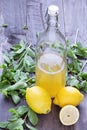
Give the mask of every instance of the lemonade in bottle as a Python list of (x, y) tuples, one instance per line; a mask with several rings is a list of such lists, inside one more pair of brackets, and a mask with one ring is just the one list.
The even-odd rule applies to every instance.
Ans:
[(58, 7), (54, 5), (52, 5), (48, 7), (47, 20), (47, 29), (41, 34), (40, 35), (38, 39), (36, 51), (36, 84), (37, 85), (46, 89), (49, 93), (52, 98), (56, 96), (56, 95), (60, 89), (60, 88), (65, 86), (66, 78), (66, 44), (64, 36), (61, 33), (58, 29)]

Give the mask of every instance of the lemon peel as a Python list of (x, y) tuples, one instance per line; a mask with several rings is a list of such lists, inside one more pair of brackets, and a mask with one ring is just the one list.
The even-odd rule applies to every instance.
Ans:
[(61, 88), (54, 100), (53, 103), (61, 107), (65, 106), (66, 105), (72, 105), (76, 106), (80, 104), (80, 102), (84, 99), (84, 95), (77, 89), (73, 87), (67, 86), (68, 87)]
[(32, 110), (39, 114), (46, 114), (50, 112), (51, 110), (51, 104), (52, 102), (49, 94), (46, 90), (41, 87), (37, 86), (32, 86), (34, 87), (28, 88), (26, 90), (26, 100), (27, 104), (31, 107)]

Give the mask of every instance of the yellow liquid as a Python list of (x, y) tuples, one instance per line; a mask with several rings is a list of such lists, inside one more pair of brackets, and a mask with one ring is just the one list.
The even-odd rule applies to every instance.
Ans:
[(37, 85), (46, 89), (49, 93), (52, 98), (56, 96), (56, 95), (60, 89), (60, 88), (65, 86), (66, 72), (65, 62), (64, 61), (62, 57), (54, 53), (45, 53), (47, 54), (43, 54), (39, 59), (36, 67), (36, 85)]

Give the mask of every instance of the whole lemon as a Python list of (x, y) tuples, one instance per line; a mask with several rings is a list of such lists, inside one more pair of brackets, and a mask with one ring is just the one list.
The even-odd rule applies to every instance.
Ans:
[(83, 100), (84, 96), (79, 90), (73, 87), (67, 86), (68, 87), (61, 88), (54, 100), (53, 103), (61, 107), (65, 106), (66, 105), (72, 105), (76, 106), (80, 104), (79, 103)]
[(51, 111), (51, 102), (52, 102), (49, 94), (46, 90), (41, 87), (37, 86), (32, 86), (34, 87), (28, 88), (26, 90), (26, 100), (27, 104), (31, 107), (32, 110), (39, 114), (46, 114)]

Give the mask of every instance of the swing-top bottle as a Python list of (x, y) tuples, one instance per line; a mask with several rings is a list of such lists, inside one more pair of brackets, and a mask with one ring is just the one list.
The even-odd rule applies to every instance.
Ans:
[(37, 85), (46, 89), (49, 93), (52, 99), (53, 98), (54, 98), (58, 92), (62, 87), (65, 87), (66, 79), (66, 42), (64, 37), (60, 31), (59, 32), (58, 25), (58, 14), (59, 10), (57, 6), (56, 5), (52, 5), (48, 7), (47, 16), (47, 29), (41, 34), (40, 35), (37, 41), (36, 50), (36, 85)]

